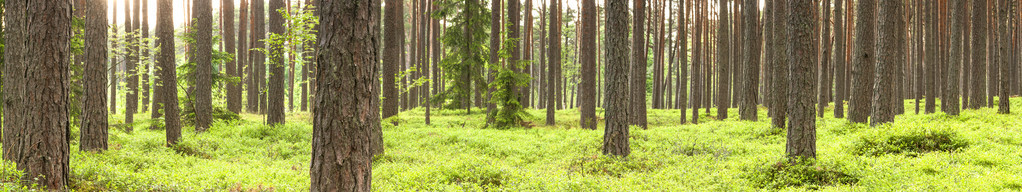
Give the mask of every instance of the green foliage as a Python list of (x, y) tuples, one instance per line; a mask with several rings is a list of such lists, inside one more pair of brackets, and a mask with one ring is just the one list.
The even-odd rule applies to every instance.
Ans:
[[(195, 124), (195, 96), (193, 94), (196, 81), (195, 77), (196, 67), (196, 62), (189, 60), (182, 65), (176, 66), (177, 74), (178, 86), (186, 92), (178, 98), (182, 108), (180, 115), (185, 126)], [(223, 93), (228, 82), (236, 83), (241, 81), (239, 77), (231, 77), (226, 74), (220, 73), (218, 69), (234, 59), (235, 55), (222, 51), (216, 49), (212, 49), (211, 68), (212, 93)], [(237, 114), (228, 111), (221, 105), (214, 104), (214, 119), (227, 120), (232, 120), (237, 119)], [(182, 32), (177, 38), (183, 40), (188, 44), (196, 43), (195, 37), (195, 30), (184, 30), (189, 32)], [(214, 94), (214, 101), (222, 101), (217, 103), (223, 103), (225, 95), (221, 94)], [(216, 34), (220, 33), (215, 33), (212, 40), (213, 45), (221, 42), (221, 37)], [(195, 26), (190, 27), (195, 29)], [(191, 22), (195, 24), (198, 22)]]
[(778, 189), (786, 187), (805, 187), (809, 189), (818, 189), (824, 186), (854, 184), (858, 182), (858, 178), (836, 170), (836, 168), (818, 164), (814, 161), (803, 161), (796, 163), (786, 161), (782, 161), (771, 165), (766, 165), (753, 171), (749, 178), (757, 187), (766, 188)]
[(489, 63), (488, 68), (498, 71), (493, 82), (489, 83), (490, 90), (495, 90), (492, 94), (490, 103), (497, 105), (497, 109), (488, 114), (488, 119), (494, 119), (495, 128), (500, 129), (507, 129), (520, 126), (523, 122), (523, 116), (526, 115), (522, 106), (519, 101), (520, 97), (518, 89), (527, 85), (530, 79), (528, 74), (520, 72), (528, 61), (510, 61), (511, 51), (517, 46), (517, 42), (521, 39), (511, 38), (504, 41), (501, 50), (498, 52), (500, 63)]
[(473, 92), (472, 84), (476, 81), (474, 89), (479, 90), (485, 90), (486, 86), (483, 79), (483, 71), (489, 51), (487, 45), (488, 31), (481, 27), (490, 25), (490, 12), (481, 1), (451, 0), (440, 0), (433, 3), (440, 9), (431, 14), (433, 18), (445, 20), (449, 23), (446, 27), (439, 40), (443, 44), (442, 48), (445, 56), (439, 63), (439, 67), (443, 72), (442, 78), (448, 86), (444, 88), (436, 88), (443, 90), (431, 98), (433, 103), (444, 108), (453, 109), (463, 109), (471, 106), (462, 106), (461, 100), (470, 99)]
[(958, 136), (955, 132), (948, 130), (927, 130), (919, 130), (906, 133), (897, 133), (877, 135), (868, 135), (858, 141), (853, 148), (853, 153), (860, 155), (869, 155), (876, 156), (886, 154), (906, 154), (910, 156), (917, 156), (917, 154), (938, 151), (951, 152), (968, 147), (969, 143)]

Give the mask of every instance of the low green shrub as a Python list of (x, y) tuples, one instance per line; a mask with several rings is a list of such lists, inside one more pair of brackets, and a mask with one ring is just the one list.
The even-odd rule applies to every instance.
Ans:
[(657, 169), (663, 166), (665, 163), (659, 160), (642, 157), (629, 157), (623, 158), (608, 156), (591, 156), (587, 157), (575, 158), (569, 161), (567, 168), (569, 172), (579, 173), (589, 175), (601, 175), (606, 176), (621, 177), (623, 174), (631, 172), (649, 172)]
[(913, 131), (905, 134), (889, 135), (870, 135), (861, 139), (855, 143), (852, 150), (854, 154), (876, 156), (887, 154), (905, 154), (909, 156), (917, 156), (918, 154), (938, 151), (951, 152), (970, 146), (968, 142), (958, 136), (955, 132), (943, 130), (932, 131), (927, 130), (925, 131)]
[(758, 188), (777, 189), (788, 187), (804, 187), (812, 189), (818, 189), (825, 186), (853, 184), (857, 183), (859, 179), (852, 175), (847, 174), (833, 167), (819, 164), (814, 161), (802, 161), (795, 163), (785, 161), (775, 163), (766, 165), (756, 168), (748, 175), (748, 179)]

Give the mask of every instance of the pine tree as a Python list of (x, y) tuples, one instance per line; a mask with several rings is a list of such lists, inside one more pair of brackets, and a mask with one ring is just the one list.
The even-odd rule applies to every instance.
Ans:
[[(222, 13), (223, 21), (224, 45), (227, 53), (237, 56), (239, 51), (235, 41), (242, 35), (235, 33), (234, 18), (234, 1), (226, 0), (228, 1), (221, 1), (222, 5)], [(234, 81), (228, 81), (227, 84), (226, 99), (227, 109), (232, 112), (237, 113), (241, 113), (241, 87), (239, 83)], [(234, 59), (225, 63), (226, 67), (226, 72), (228, 77), (241, 77), (240, 62), (238, 62)]]
[(788, 38), (789, 34), (787, 24), (787, 10), (788, 2), (776, 2), (774, 5), (775, 14), (774, 15), (774, 42), (777, 47), (773, 50), (776, 58), (772, 59), (773, 64), (771, 68), (773, 75), (773, 80), (771, 89), (773, 98), (771, 104), (770, 113), (772, 117), (772, 125), (776, 128), (785, 128), (788, 108), (789, 86), (790, 77), (788, 69), (789, 67), (788, 59), (789, 55), (779, 47), (781, 46), (787, 47)]
[(398, 114), (398, 88), (395, 82), (398, 72), (398, 68), (402, 65), (403, 55), (401, 51), (404, 41), (403, 37), (404, 29), (403, 4), (401, 0), (387, 0), (384, 15), (384, 52), (382, 68), (383, 73), (382, 86), (383, 99), (382, 118), (388, 118)]
[(159, 45), (160, 51), (157, 63), (160, 67), (156, 68), (160, 75), (158, 83), (162, 85), (160, 87), (162, 94), (163, 111), (165, 115), (164, 122), (164, 127), (166, 131), (166, 143), (169, 145), (176, 145), (181, 136), (181, 132), (178, 102), (176, 69), (175, 54), (173, 8), (171, 0), (158, 0), (157, 23), (156, 36), (157, 34), (157, 45)]
[(594, 0), (582, 0), (582, 20), (581, 55), (581, 61), (580, 74), (582, 77), (580, 84), (580, 126), (587, 129), (596, 129), (598, 122), (596, 115), (596, 77), (596, 40), (595, 36), (597, 31), (597, 12)]
[(835, 34), (834, 41), (834, 59), (835, 87), (836, 94), (834, 99), (834, 118), (844, 118), (844, 102), (847, 97), (845, 83), (847, 78), (846, 71), (846, 52), (848, 48), (846, 45), (846, 25), (844, 20), (845, 16), (843, 9), (845, 3), (844, 0), (835, 0), (834, 16), (834, 30)]
[[(629, 136), (629, 115), (630, 111), (628, 85), (629, 68), (628, 15), (628, 0), (607, 0), (606, 28), (605, 33), (607, 39), (605, 49), (607, 56), (605, 82), (607, 82), (606, 111), (605, 115), (606, 125), (603, 142), (602, 154), (623, 157), (630, 155)], [(559, 5), (554, 5), (556, 11)]]
[(196, 118), (195, 126), (196, 132), (202, 132), (209, 128), (212, 120), (212, 71), (213, 73), (212, 63), (212, 4), (210, 0), (193, 0), (193, 15), (192, 19), (196, 21), (195, 30), (195, 38), (196, 42), (192, 44), (194, 55), (193, 61), (196, 65), (195, 78), (196, 85), (195, 92), (195, 100), (194, 107)]
[[(792, 11), (787, 13), (787, 19), (786, 26), (792, 39), (787, 42), (787, 55), (790, 59), (788, 63), (791, 76), (788, 101), (790, 105), (786, 115), (790, 118), (788, 125), (786, 151), (788, 158), (794, 161), (816, 158), (816, 120), (814, 103), (816, 105), (816, 75), (817, 69), (816, 60), (817, 50), (813, 44), (813, 31), (816, 27), (816, 6), (811, 1), (799, 0), (788, 0), (787, 5)], [(869, 3), (869, 0), (861, 0), (859, 1)]]
[(378, 64), (379, 22), (380, 2), (376, 0), (362, 1), (340, 0), (338, 1), (322, 1), (319, 10), (322, 23), (321, 39), (316, 60), (318, 72), (316, 95), (316, 104), (313, 122), (312, 156), (310, 170), (310, 191), (348, 191), (367, 192), (371, 190), (372, 149), (370, 145), (377, 145), (370, 138), (371, 132), (380, 127), (380, 115), (351, 115), (355, 114), (379, 114), (378, 103)]
[[(729, 55), (730, 35), (729, 27), (730, 23), (729, 19), (728, 6), (718, 6), (718, 16), (719, 20), (717, 25), (718, 29), (717, 37), (716, 74), (718, 74), (717, 86), (715, 90), (716, 99), (715, 104), (717, 107), (717, 120), (723, 120), (728, 118), (728, 109), (730, 105), (730, 90), (729, 85), (731, 84), (729, 74), (730, 76), (730, 62), (731, 56)], [(725, 0), (718, 0), (718, 5), (725, 5), (730, 4)]]
[(647, 55), (645, 46), (646, 42), (642, 36), (645, 32), (645, 0), (633, 0), (633, 16), (632, 41), (631, 45), (632, 57), (630, 65), (629, 83), (628, 87), (631, 95), (629, 98), (630, 115), (629, 119), (632, 125), (636, 125), (645, 129), (647, 128), (646, 107), (646, 83)]
[(963, 46), (967, 38), (963, 38), (964, 21), (968, 18), (966, 14), (967, 6), (966, 0), (953, 0), (952, 9), (953, 10), (951, 22), (952, 24), (951, 29), (952, 33), (950, 42), (951, 50), (950, 60), (947, 74), (947, 80), (951, 83), (946, 83), (945, 91), (947, 92), (948, 97), (943, 100), (942, 104), (947, 107), (945, 112), (949, 115), (956, 116), (960, 114), (959, 100), (960, 94), (959, 86), (961, 66), (962, 66), (964, 57)]
[(866, 123), (870, 113), (870, 106), (873, 95), (872, 88), (874, 84), (875, 66), (876, 60), (875, 50), (876, 26), (876, 17), (875, 13), (876, 7), (876, 0), (861, 0), (857, 2), (856, 15), (858, 15), (855, 26), (855, 41), (852, 71), (852, 86), (851, 99), (849, 105), (849, 121), (857, 123)]
[[(266, 124), (273, 125), (285, 124), (284, 110), (285, 92), (285, 60), (283, 53), (286, 45), (281, 43), (277, 45), (268, 45), (270, 50), (269, 77), (267, 96), (267, 113)], [(272, 35), (284, 35), (284, 20), (282, 15), (277, 11), (284, 8), (284, 4), (283, 0), (269, 0), (269, 33)]]
[(978, 109), (987, 105), (986, 100), (986, 92), (985, 88), (986, 81), (987, 47), (987, 15), (987, 3), (982, 0), (974, 0), (972, 12), (972, 47), (972, 58), (970, 71), (972, 72), (971, 77), (971, 90), (968, 109)]
[(106, 97), (107, 93), (105, 89), (108, 83), (106, 73), (108, 31), (107, 0), (90, 0), (86, 3), (80, 5), (84, 7), (76, 7), (76, 10), (83, 9), (86, 11), (85, 22), (85, 48), (84, 52), (85, 62), (85, 74), (82, 81), (85, 83), (83, 95), (84, 104), (81, 116), (80, 135), (80, 144), (79, 146), (81, 151), (99, 151), (106, 150), (108, 146), (108, 112), (106, 109)]
[(881, 37), (877, 44), (881, 47), (875, 51), (879, 58), (876, 67), (875, 79), (873, 88), (874, 96), (872, 102), (872, 108), (870, 126), (876, 126), (885, 123), (893, 122), (894, 118), (893, 100), (894, 90), (893, 83), (895, 70), (893, 69), (895, 65), (899, 65), (902, 57), (899, 53), (903, 41), (900, 37), (899, 33), (902, 14), (902, 2), (898, 1), (883, 1), (879, 8), (879, 30)]
[(547, 75), (547, 101), (546, 106), (547, 110), (546, 117), (546, 125), (552, 125), (556, 124), (555, 113), (558, 107), (560, 95), (558, 90), (560, 89), (559, 83), (557, 83), (561, 66), (561, 25), (562, 19), (561, 4), (561, 0), (552, 0), (550, 3), (550, 19), (548, 42), (547, 67), (549, 67)]
[(743, 78), (745, 82), (742, 83), (744, 96), (741, 97), (740, 114), (742, 120), (747, 120), (754, 121), (758, 120), (757, 104), (758, 94), (757, 90), (759, 85), (759, 70), (761, 49), (762, 43), (761, 39), (762, 35), (759, 27), (759, 2), (754, 0), (746, 0), (743, 7), (752, 8), (743, 11), (744, 34), (745, 38), (744, 40), (745, 46), (743, 47), (745, 55)]

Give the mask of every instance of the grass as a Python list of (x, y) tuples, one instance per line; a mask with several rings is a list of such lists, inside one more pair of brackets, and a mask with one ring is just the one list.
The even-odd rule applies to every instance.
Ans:
[[(630, 138), (632, 153), (628, 158), (607, 157), (600, 154), (603, 130), (580, 130), (577, 110), (564, 110), (557, 112), (557, 126), (544, 126), (545, 110), (527, 110), (535, 127), (504, 130), (482, 129), (486, 117), (477, 108), (469, 116), (458, 110), (433, 110), (432, 125), (424, 125), (423, 110), (407, 111), (384, 121), (383, 129), (386, 152), (373, 160), (373, 191), (763, 191), (1020, 191), (1022, 187), (1022, 135), (1020, 113), (996, 114), (996, 109), (965, 110), (960, 116), (953, 117), (942, 114), (914, 115), (913, 101), (906, 101), (906, 115), (899, 115), (893, 124), (871, 127), (834, 118), (830, 110), (817, 122), (818, 158), (813, 164), (787, 164), (784, 159), (785, 131), (771, 128), (764, 108), (760, 108), (760, 122), (737, 121), (737, 109), (732, 109), (733, 117), (720, 122), (704, 113), (700, 124), (678, 124), (679, 110), (649, 110), (649, 130), (632, 129)], [(137, 123), (131, 134), (119, 129), (110, 129), (110, 150), (101, 153), (79, 152), (77, 140), (71, 142), (71, 187), (81, 191), (308, 191), (311, 129), (309, 113), (290, 113), (286, 125), (275, 127), (264, 126), (259, 115), (243, 114), (240, 121), (216, 122), (208, 132), (196, 134), (190, 126), (184, 129), (181, 145), (164, 147), (164, 131), (146, 129), (147, 125)], [(4, 161), (0, 166), (0, 185), (9, 190), (21, 188), (12, 182), (18, 179), (13, 164)], [(1022, 109), (1022, 100), (1014, 99), (1013, 109)], [(121, 121), (119, 114), (111, 124)], [(149, 114), (138, 114), (140, 120)]]

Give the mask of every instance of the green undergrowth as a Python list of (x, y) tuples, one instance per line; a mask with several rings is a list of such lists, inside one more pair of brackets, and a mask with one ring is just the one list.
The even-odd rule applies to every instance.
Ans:
[[(966, 110), (955, 118), (942, 113), (914, 115), (914, 101), (906, 100), (906, 114), (897, 116), (894, 123), (873, 127), (834, 118), (830, 107), (817, 122), (817, 159), (810, 164), (789, 164), (785, 158), (786, 130), (771, 127), (765, 108), (759, 108), (759, 122), (738, 121), (736, 108), (730, 111), (731, 118), (715, 121), (715, 110), (700, 112), (700, 124), (678, 124), (681, 110), (648, 110), (649, 129), (630, 129), (631, 156), (621, 158), (602, 155), (603, 123), (598, 130), (580, 129), (577, 110), (561, 110), (556, 113), (556, 125), (546, 126), (545, 110), (528, 109), (524, 121), (534, 126), (503, 130), (484, 128), (484, 109), (475, 108), (468, 114), (463, 110), (432, 110), (431, 125), (424, 125), (424, 109), (413, 109), (382, 121), (386, 152), (373, 158), (373, 191), (814, 191), (1022, 191), (1022, 116), (1018, 114), (996, 114), (996, 109)], [(206, 133), (195, 133), (192, 127), (184, 127), (181, 143), (166, 147), (164, 130), (148, 130), (147, 114), (138, 114), (132, 133), (119, 128), (110, 130), (110, 150), (101, 153), (79, 152), (77, 140), (71, 142), (71, 186), (78, 191), (308, 191), (312, 127), (309, 113), (294, 113), (288, 116), (288, 124), (272, 127), (263, 125), (263, 116), (245, 113), (236, 121), (217, 121)], [(14, 184), (19, 174), (10, 162), (2, 162), (0, 168), (0, 191), (17, 191), (27, 188)], [(1022, 100), (1014, 100), (1013, 109), (1022, 109)], [(120, 122), (121, 116), (115, 115), (111, 122)], [(602, 119), (603, 109), (597, 109), (598, 118)]]

